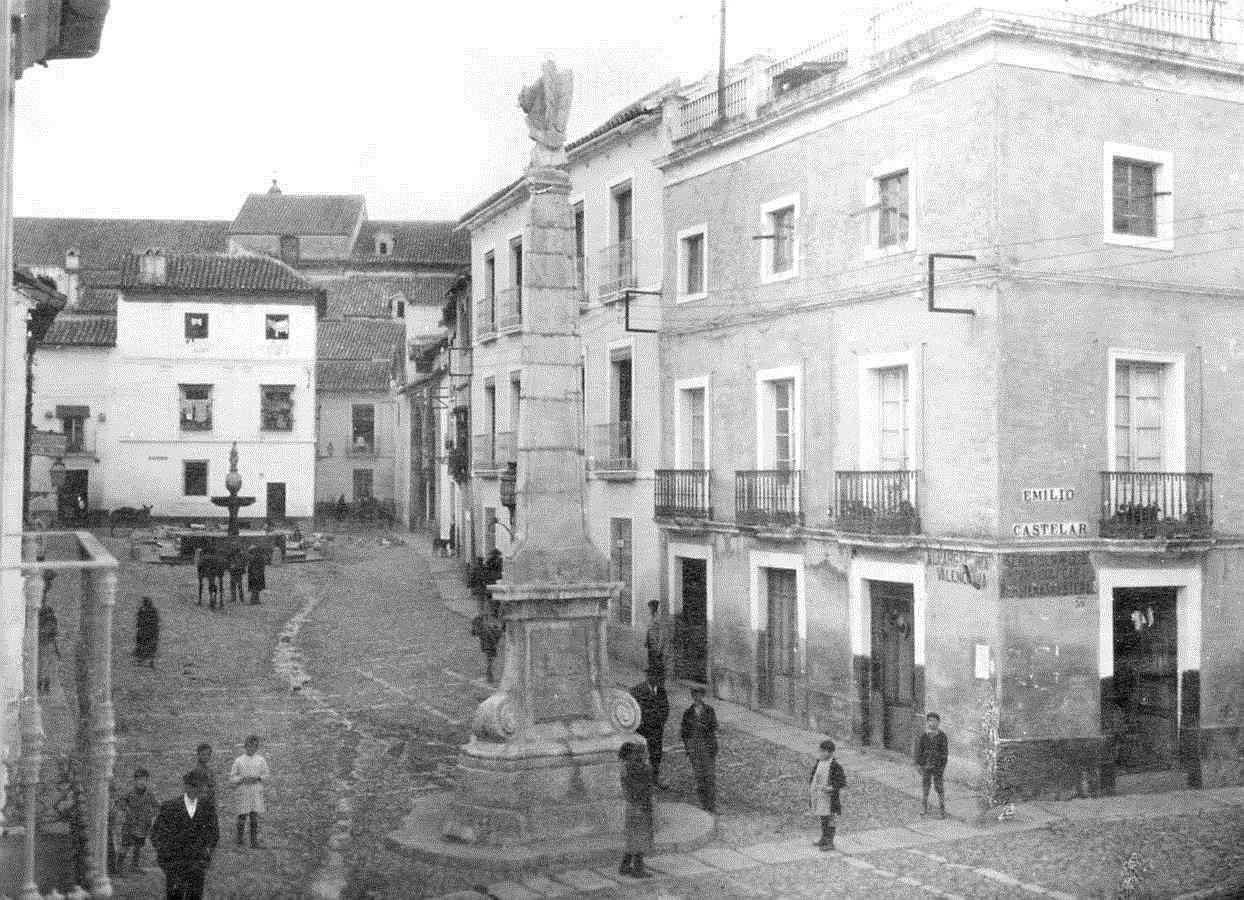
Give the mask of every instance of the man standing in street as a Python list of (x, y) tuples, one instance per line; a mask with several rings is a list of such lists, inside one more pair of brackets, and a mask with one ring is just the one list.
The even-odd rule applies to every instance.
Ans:
[(218, 824), (207, 803), (201, 802), (206, 780), (201, 771), (193, 770), (184, 775), (184, 796), (163, 803), (151, 831), (151, 840), (156, 849), (158, 862), (165, 874), (167, 900), (202, 900), (206, 873), (219, 838)]
[(681, 726), (681, 736), (694, 774), (698, 796), (703, 810), (715, 814), (715, 759), (718, 747), (716, 735), (717, 725), (715, 710), (704, 702), (706, 687), (698, 684), (691, 687), (692, 704), (683, 715)]
[(664, 683), (665, 672), (662, 667), (649, 665), (646, 674), (646, 680), (633, 687), (630, 692), (639, 704), (641, 715), (641, 720), (637, 732), (647, 741), (649, 758), (652, 770), (653, 783), (661, 790), (667, 790), (669, 784), (660, 780), (660, 768), (663, 751), (663, 734), (669, 714), (669, 705)]

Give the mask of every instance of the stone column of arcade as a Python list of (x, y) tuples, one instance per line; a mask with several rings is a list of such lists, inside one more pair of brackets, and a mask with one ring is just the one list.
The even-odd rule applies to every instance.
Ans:
[[(574, 232), (563, 143), (571, 74), (546, 63), (542, 79), (519, 96), (536, 144), (527, 173), (529, 216), (524, 236), (522, 387), (518, 459), (516, 547), (492, 593), (501, 605), (506, 627), (504, 671), (499, 690), (476, 709), (470, 742), (460, 752), (453, 794), (419, 802), (402, 830), (389, 836), (393, 846), (446, 860), (477, 861), (501, 867), (545, 864), (556, 859), (612, 854), (621, 847), (624, 811), (617, 751), (625, 741), (637, 742), (638, 704), (628, 693), (608, 686), (606, 627), (608, 603), (620, 586), (608, 578), (607, 560), (591, 543), (584, 523), (584, 475), (580, 441), (579, 315), (574, 266)], [(656, 843), (686, 847), (712, 835), (713, 817), (684, 803), (658, 805)]]

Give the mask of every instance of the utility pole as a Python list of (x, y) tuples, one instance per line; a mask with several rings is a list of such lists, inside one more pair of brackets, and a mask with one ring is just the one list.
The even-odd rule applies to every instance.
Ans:
[(719, 45), (717, 83), (717, 117), (719, 122), (725, 120), (727, 114), (725, 89), (726, 85), (726, 0), (721, 0), (719, 18)]

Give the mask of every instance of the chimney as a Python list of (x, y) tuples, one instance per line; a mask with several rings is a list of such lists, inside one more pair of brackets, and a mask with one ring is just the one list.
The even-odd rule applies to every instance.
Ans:
[(158, 248), (149, 248), (139, 259), (139, 282), (145, 284), (164, 284), (166, 280), (166, 258), (162, 250)]
[(64, 268), (66, 273), (64, 290), (67, 300), (67, 306), (71, 308), (78, 306), (80, 295), (80, 276), (79, 272), (80, 260), (78, 250), (71, 248), (66, 251)]

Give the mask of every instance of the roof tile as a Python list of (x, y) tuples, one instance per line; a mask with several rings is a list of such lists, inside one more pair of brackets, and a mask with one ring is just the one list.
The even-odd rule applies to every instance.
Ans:
[(365, 213), (365, 198), (361, 195), (304, 194), (265, 193), (249, 195), (228, 230), (230, 234), (297, 235), (352, 235)]
[[(467, 266), (470, 260), (469, 236), (454, 233), (457, 222), (450, 221), (370, 220), (364, 224), (354, 245), (353, 255), (357, 261), (440, 263)], [(389, 255), (381, 256), (376, 252), (376, 236), (384, 232), (392, 237), (393, 242)]]
[(42, 342), (42, 346), (85, 346), (108, 347), (116, 346), (117, 320), (115, 315), (73, 315), (71, 316), (58, 316), (53, 322)]
[(14, 222), (14, 259), (17, 264), (63, 267), (67, 250), (75, 249), (83, 269), (118, 268), (120, 256), (143, 252), (155, 246), (169, 252), (223, 252), (227, 247), (228, 222), (211, 220), (113, 219), (41, 217), (15, 217)]
[(317, 357), (322, 360), (392, 361), (401, 355), (405, 338), (405, 326), (401, 321), (357, 319), (342, 321), (320, 321), (317, 331)]
[(125, 291), (215, 290), (222, 291), (269, 292), (313, 292), (318, 289), (289, 266), (277, 259), (262, 255), (196, 254), (166, 255), (166, 277), (159, 283), (144, 281), (140, 276), (140, 255), (128, 255), (123, 262), (120, 284)]
[(364, 392), (387, 391), (390, 386), (390, 380), (394, 370), (392, 364), (380, 361), (318, 360), (316, 392)]

